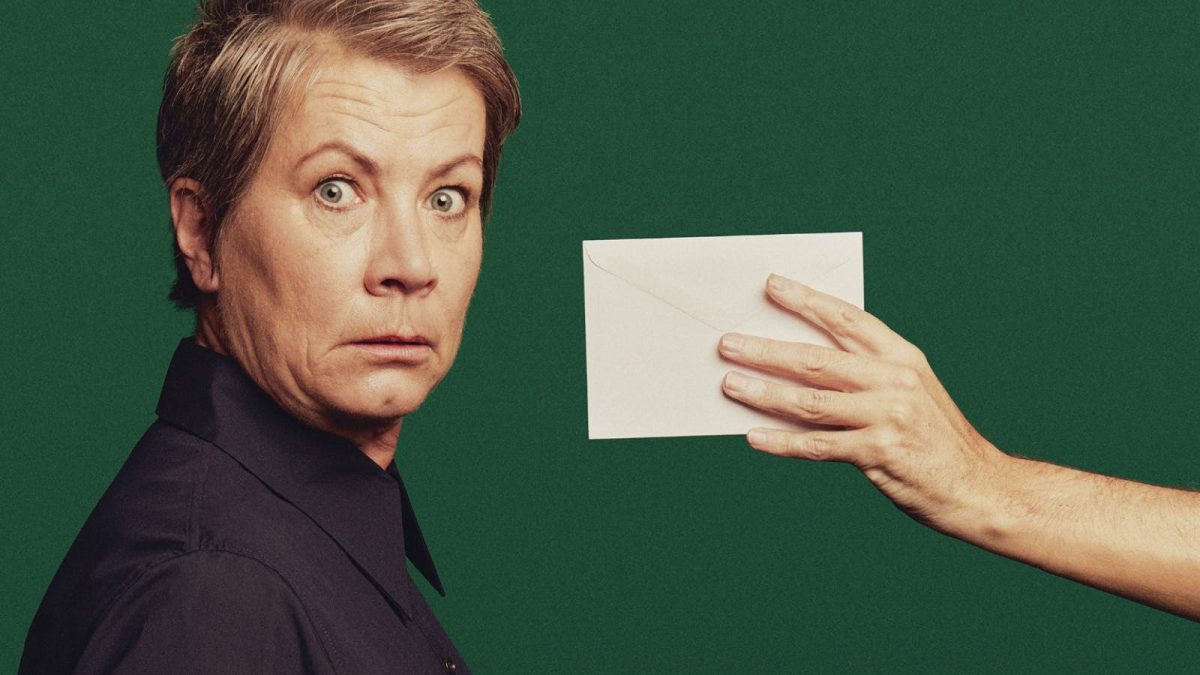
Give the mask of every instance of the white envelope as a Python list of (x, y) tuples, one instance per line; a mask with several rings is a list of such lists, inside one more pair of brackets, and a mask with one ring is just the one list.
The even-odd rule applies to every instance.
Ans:
[(720, 335), (732, 332), (833, 346), (827, 334), (770, 301), (764, 293), (768, 274), (779, 273), (863, 308), (863, 272), (861, 232), (839, 233), (606, 240), (583, 241), (587, 378), (588, 426), (590, 439), (745, 434), (751, 427), (800, 428), (796, 425), (730, 400), (720, 391), (724, 373), (735, 368), (769, 379), (784, 380), (739, 367), (719, 357), (717, 347)]

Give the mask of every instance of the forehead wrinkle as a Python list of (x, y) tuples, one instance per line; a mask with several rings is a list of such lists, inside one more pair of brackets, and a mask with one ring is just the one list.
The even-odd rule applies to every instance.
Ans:
[[(424, 80), (404, 72), (389, 71), (386, 77), (375, 77), (375, 73), (358, 69), (352, 65), (344, 72), (341, 63), (322, 64), (318, 71), (325, 70), (307, 88), (299, 90), (301, 111), (299, 132), (306, 136), (315, 133), (322, 137), (335, 130), (337, 135), (357, 139), (355, 145), (365, 150), (380, 151), (391, 142), (374, 134), (380, 132), (389, 138), (404, 142), (425, 137), (437, 146), (450, 145), (478, 154), (476, 136), (483, 140), (481, 130), (486, 124), (485, 115), (470, 115), (468, 120), (457, 114), (456, 107), (482, 98), (476, 87), (445, 87), (427, 88), (419, 85)], [(393, 148), (405, 155), (428, 156), (428, 150), (413, 148)], [(438, 147), (436, 154), (450, 156), (452, 148)], [(329, 72), (328, 67), (336, 68), (339, 72)], [(388, 79), (397, 74), (402, 80)]]
[[(407, 118), (419, 117), (433, 113), (456, 104), (464, 94), (456, 93), (445, 100), (432, 106), (419, 109), (405, 109), (403, 105), (393, 106), (387, 106), (387, 96), (382, 94), (374, 87), (354, 82), (335, 80), (330, 80), (313, 86), (306, 98), (311, 101), (326, 98), (342, 100), (376, 109), (382, 114), (390, 117)], [(368, 97), (360, 97), (344, 92), (336, 91), (341, 87), (359, 89), (369, 93)], [(316, 90), (319, 84), (331, 85), (336, 90), (323, 92)]]
[(472, 123), (449, 122), (428, 128), (428, 133), (443, 131), (447, 132), (446, 137), (451, 138), (455, 141), (460, 141), (465, 143), (470, 141), (476, 130), (476, 125)]
[(416, 118), (432, 114), (444, 109), (452, 105), (459, 100), (459, 96), (455, 96), (442, 103), (433, 107), (418, 111), (408, 111), (398, 108), (391, 110), (384, 110), (383, 113), (391, 117), (408, 118)]
[(376, 91), (373, 87), (352, 79), (330, 78), (328, 79), (321, 79), (313, 82), (309, 89), (312, 90), (326, 86), (355, 88), (358, 89), (364, 89), (373, 93)]
[[(354, 80), (340, 79), (328, 79), (315, 82), (307, 89), (312, 96), (334, 96), (358, 101), (367, 105), (376, 105), (383, 98), (375, 87)], [(365, 99), (356, 99), (338, 90), (355, 90), (360, 90), (366, 93)], [(332, 92), (321, 92), (325, 90), (332, 89)]]
[(378, 102), (355, 97), (354, 96), (338, 93), (320, 93), (313, 96), (311, 100), (332, 99), (346, 101), (368, 107), (374, 108), (379, 106)]
[(418, 138), (434, 132), (444, 131), (458, 131), (452, 135), (457, 140), (466, 140), (473, 134), (477, 124), (465, 122), (455, 122), (449, 121), (426, 128), (420, 129), (406, 130), (402, 128), (391, 128), (382, 124), (368, 116), (361, 115), (349, 110), (336, 110), (329, 112), (334, 115), (343, 115), (367, 124), (391, 136), (398, 138)]
[(340, 109), (327, 112), (336, 115), (344, 115), (363, 122), (384, 132), (390, 134), (394, 133), (394, 130), (365, 115), (357, 113), (351, 110)]

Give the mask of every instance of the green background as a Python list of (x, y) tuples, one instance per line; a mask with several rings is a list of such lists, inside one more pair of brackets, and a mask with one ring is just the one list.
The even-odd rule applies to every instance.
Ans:
[[(961, 408), (986, 437), (1010, 452), (1159, 484), (1200, 487), (1197, 405), (1200, 256), (1200, 3), (1131, 3), (563, 2), (487, 2), (522, 85), (525, 121), (506, 149), (482, 273), (458, 364), (422, 410), (406, 422), (398, 456), (450, 594), (432, 604), (467, 660), (479, 673), (612, 672), (1196, 670), (1200, 653), (1196, 625), (999, 557), (924, 529), (897, 511), (850, 467), (788, 461), (755, 453), (738, 437), (587, 441), (580, 241), (584, 239), (863, 230), (867, 308), (923, 349)], [(14, 669), (35, 607), (79, 527), (148, 422), (171, 351), (191, 322), (164, 301), (171, 274), (167, 207), (154, 162), (153, 123), (170, 42), (190, 21), (189, 1), (129, 3), (12, 3), (0, 23), (3, 60), (2, 383), (0, 671)]]

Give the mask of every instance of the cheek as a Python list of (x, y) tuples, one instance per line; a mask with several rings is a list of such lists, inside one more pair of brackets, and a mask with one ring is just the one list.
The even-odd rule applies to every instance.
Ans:
[(353, 291), (354, 271), (360, 263), (362, 245), (353, 237), (334, 239), (309, 231), (317, 236), (306, 236), (305, 224), (273, 223), (266, 227), (248, 228), (227, 240), (222, 272), (223, 290), (228, 296), (226, 306), (231, 313), (228, 318), (238, 323), (256, 341), (267, 340), (276, 345), (301, 344), (315, 337), (334, 330), (350, 308), (348, 293)]
[(296, 334), (316, 339), (336, 333), (354, 310), (357, 290), (361, 287), (361, 254), (351, 240), (320, 246), (296, 246), (281, 253), (273, 254), (267, 262), (277, 295), (270, 299), (276, 306), (267, 310), (272, 312)]
[(219, 298), (223, 309), (222, 313), (226, 320), (242, 322), (258, 316), (262, 308), (269, 305), (268, 298), (275, 293), (269, 250), (262, 238), (243, 222), (232, 225), (231, 230), (224, 233), (220, 243), (217, 261), (220, 274)]
[(457, 323), (460, 328), (462, 324), (479, 275), (481, 263), (481, 243), (477, 238), (457, 250), (451, 260), (452, 267), (450, 289), (452, 297), (449, 302)]

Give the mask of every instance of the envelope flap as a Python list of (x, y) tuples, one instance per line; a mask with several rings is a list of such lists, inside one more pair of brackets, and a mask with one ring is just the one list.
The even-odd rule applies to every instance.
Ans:
[[(748, 302), (747, 298), (762, 298), (765, 279), (769, 273), (778, 273), (805, 283), (811, 283), (840, 266), (861, 250), (859, 233), (835, 233), (829, 234), (737, 236), (584, 241), (584, 252), (592, 264), (720, 332), (733, 330), (750, 317), (766, 309), (763, 302)], [(805, 246), (797, 249), (796, 236), (804, 236)]]

